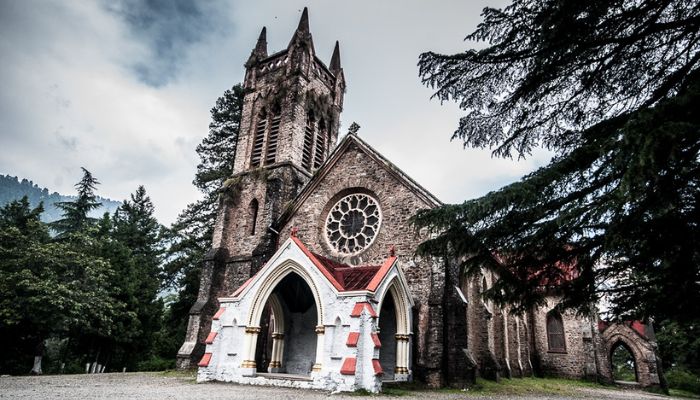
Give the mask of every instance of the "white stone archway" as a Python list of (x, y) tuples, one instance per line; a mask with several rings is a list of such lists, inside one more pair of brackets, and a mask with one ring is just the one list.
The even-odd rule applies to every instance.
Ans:
[[(393, 300), (395, 316), (395, 327), (394, 340), (389, 340), (389, 343), (382, 343), (382, 351), (388, 351), (393, 353), (394, 348), (390, 350), (386, 348), (386, 344), (390, 344), (395, 346), (393, 373), (385, 371), (386, 375), (394, 380), (408, 380), (410, 375), (410, 354), (411, 332), (410, 319), (411, 307), (409, 297), (397, 274), (390, 280), (382, 294), (378, 305), (379, 315), (378, 325), (382, 327), (382, 310), (385, 310), (385, 303), (388, 299)], [(382, 333), (380, 330), (380, 336), (387, 337), (386, 332)], [(382, 360), (380, 351), (380, 362)]]
[[(258, 289), (253, 300), (247, 319), (247, 325), (245, 330), (244, 343), (245, 355), (241, 367), (244, 376), (255, 376), (257, 367), (255, 359), (258, 337), (262, 315), (266, 304), (271, 300), (270, 304), (275, 318), (284, 321), (284, 312), (279, 297), (275, 296), (273, 292), (282, 281), (291, 274), (295, 274), (307, 284), (312, 294), (316, 309), (317, 321), (315, 331), (317, 335), (316, 342), (316, 355), (313, 367), (314, 372), (321, 369), (324, 344), (323, 305), (315, 279), (302, 267), (290, 259), (269, 272)], [(270, 372), (279, 372), (284, 357), (284, 324), (281, 330), (277, 330), (277, 322), (273, 338), (273, 347), (271, 361)]]

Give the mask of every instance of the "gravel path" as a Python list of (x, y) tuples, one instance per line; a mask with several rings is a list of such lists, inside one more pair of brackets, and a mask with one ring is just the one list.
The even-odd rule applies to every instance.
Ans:
[[(187, 399), (208, 400), (240, 399), (263, 400), (292, 399), (302, 398), (307, 399), (357, 399), (363, 397), (355, 395), (332, 395), (326, 392), (266, 387), (257, 387), (218, 383), (195, 384), (193, 378), (180, 376), (166, 376), (161, 373), (112, 373), (114, 374), (7, 377), (0, 377), (0, 399), (62, 400), (66, 399), (87, 400), (93, 399), (108, 400), (162, 400), (183, 400)], [(603, 389), (577, 388), (574, 396), (533, 395), (512, 397), (499, 396), (487, 397), (471, 395), (467, 392), (452, 393), (437, 391), (422, 391), (410, 396), (402, 396), (401, 399), (417, 399), (424, 400), (478, 398), (496, 398), (500, 399), (513, 398), (524, 400), (544, 399), (553, 400), (576, 399), (656, 400), (672, 398), (635, 391), (627, 391)], [(371, 396), (375, 398), (391, 398), (387, 396)]]

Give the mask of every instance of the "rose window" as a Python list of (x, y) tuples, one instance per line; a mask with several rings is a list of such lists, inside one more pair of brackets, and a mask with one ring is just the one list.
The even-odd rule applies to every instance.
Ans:
[(379, 230), (381, 222), (381, 215), (378, 202), (370, 196), (363, 194), (351, 194), (341, 199), (331, 208), (326, 221), (326, 234), (329, 244), (339, 253), (347, 255), (353, 255), (367, 248), (374, 240)]

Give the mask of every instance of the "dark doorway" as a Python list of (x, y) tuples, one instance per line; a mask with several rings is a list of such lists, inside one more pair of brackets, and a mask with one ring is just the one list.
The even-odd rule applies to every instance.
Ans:
[(396, 363), (396, 355), (397, 345), (396, 340), (397, 328), (396, 307), (391, 291), (385, 297), (379, 315), (379, 338), (381, 343), (380, 356), (380, 362), (383, 372), (382, 380), (393, 380), (394, 378)]

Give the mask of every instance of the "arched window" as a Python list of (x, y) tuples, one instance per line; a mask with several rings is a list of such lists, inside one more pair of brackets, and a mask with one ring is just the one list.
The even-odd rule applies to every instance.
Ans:
[(278, 142), (280, 122), (280, 110), (276, 109), (271, 119), (270, 124), (270, 128), (268, 136), (266, 153), (265, 160), (265, 165), (271, 164), (275, 162), (276, 157), (276, 153), (278, 146)]
[(316, 135), (316, 139), (314, 157), (314, 169), (318, 169), (325, 159), (326, 139), (327, 134), (325, 120), (321, 119), (318, 125), (318, 134)]
[(340, 318), (341, 317), (337, 317), (334, 324), (333, 329), (331, 348), (331, 357), (335, 357), (338, 358), (342, 356), (342, 351), (345, 346), (345, 342), (343, 341), (342, 328), (342, 324)]
[(251, 167), (255, 168), (256, 167), (260, 166), (263, 151), (265, 132), (267, 124), (267, 117), (264, 111), (258, 116), (253, 143), (253, 147), (251, 155)]
[(302, 167), (305, 169), (310, 171), (311, 169), (313, 154), (313, 148), (315, 132), (315, 118), (313, 112), (310, 111), (307, 116), (307, 121), (305, 129), (305, 133), (303, 146), (302, 159)]
[(255, 235), (256, 231), (256, 226), (258, 213), (258, 209), (259, 207), (257, 199), (253, 199), (250, 204), (249, 206), (250, 226), (249, 234), (251, 235)]
[(566, 352), (566, 345), (563, 321), (561, 315), (556, 311), (552, 310), (547, 314), (546, 321), (548, 344), (549, 351), (554, 352)]

